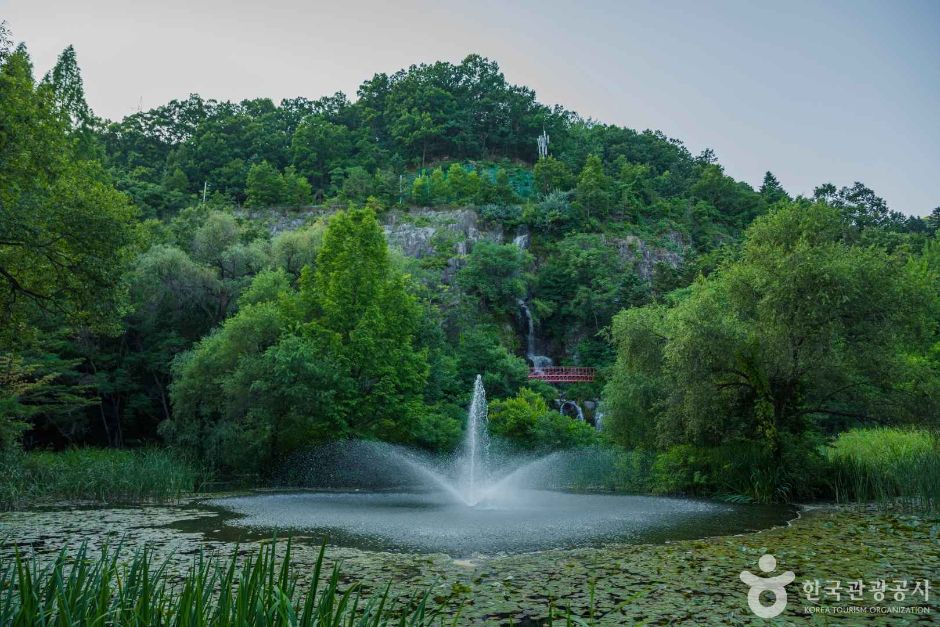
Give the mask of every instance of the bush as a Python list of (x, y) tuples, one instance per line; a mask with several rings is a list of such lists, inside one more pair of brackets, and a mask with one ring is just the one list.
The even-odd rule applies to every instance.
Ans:
[(0, 480), (0, 508), (9, 509), (45, 499), (91, 500), (105, 502), (137, 503), (147, 501), (167, 501), (196, 490), (208, 477), (172, 451), (160, 449), (123, 450), (84, 448), (58, 452), (9, 453), (3, 460), (4, 471)]
[(716, 447), (677, 446), (659, 454), (652, 466), (650, 483), (651, 491), (658, 494), (679, 494), (714, 497), (729, 501), (762, 503), (785, 502), (815, 498), (824, 490), (825, 464), (810, 440), (795, 440), (784, 445), (781, 459), (774, 459), (768, 447), (761, 443), (746, 441), (735, 441)]
[(490, 431), (495, 435), (506, 439), (519, 448), (535, 450), (555, 450), (588, 445), (595, 441), (597, 435), (592, 427), (584, 422), (574, 420), (550, 409), (544, 399), (534, 391), (523, 387), (516, 397), (503, 400), (494, 400), (489, 407)]
[(934, 510), (940, 507), (940, 437), (928, 431), (891, 428), (858, 429), (842, 433), (825, 451), (826, 457), (831, 466), (829, 477), (836, 499), (843, 502), (858, 501), (899, 502), (912, 508)]

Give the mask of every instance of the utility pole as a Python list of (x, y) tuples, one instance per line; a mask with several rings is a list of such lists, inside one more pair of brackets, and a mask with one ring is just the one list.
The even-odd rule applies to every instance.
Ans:
[(203, 196), (202, 201), (204, 205), (206, 203), (207, 191), (207, 179), (204, 183)]

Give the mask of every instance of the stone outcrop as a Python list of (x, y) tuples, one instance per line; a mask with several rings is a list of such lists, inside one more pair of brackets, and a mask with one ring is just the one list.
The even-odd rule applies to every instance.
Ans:
[(652, 280), (656, 267), (661, 264), (674, 269), (679, 267), (683, 261), (683, 250), (687, 245), (680, 234), (676, 232), (671, 232), (665, 236), (669, 247), (661, 247), (653, 246), (637, 236), (631, 235), (614, 240), (619, 256), (626, 261), (632, 260), (635, 272), (645, 281)]
[(412, 257), (421, 258), (439, 252), (438, 245), (453, 245), (454, 256), (468, 254), (474, 242), (485, 239), (497, 242), (503, 242), (503, 234), (500, 228), (483, 229), (480, 225), (477, 213), (471, 209), (443, 210), (419, 209), (407, 213), (392, 211), (383, 217), (383, 226), (389, 245), (400, 249), (405, 254)]

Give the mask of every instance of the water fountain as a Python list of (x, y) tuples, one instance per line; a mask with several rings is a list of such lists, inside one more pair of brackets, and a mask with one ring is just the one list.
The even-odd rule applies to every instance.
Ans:
[(310, 480), (301, 483), (317, 491), (260, 494), (216, 500), (212, 503), (240, 515), (226, 520), (226, 525), (264, 536), (276, 529), (329, 537), (333, 543), (373, 549), (448, 553), (452, 555), (522, 551), (597, 544), (615, 541), (644, 542), (759, 529), (785, 521), (791, 512), (777, 508), (748, 507), (745, 514), (740, 506), (696, 500), (598, 493), (575, 493), (564, 490), (577, 476), (581, 484), (594, 471), (609, 472), (616, 462), (594, 449), (583, 451), (559, 451), (540, 456), (499, 453), (490, 443), (485, 392), (480, 375), (474, 385), (463, 442), (454, 458), (432, 458), (415, 450), (384, 443), (356, 441), (315, 448), (293, 464), (308, 467)]

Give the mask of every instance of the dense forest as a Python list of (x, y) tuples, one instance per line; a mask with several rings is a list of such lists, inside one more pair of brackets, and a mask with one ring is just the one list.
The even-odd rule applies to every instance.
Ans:
[[(447, 452), (460, 437), (472, 379), (481, 372), (490, 395), (492, 431), (520, 447), (544, 449), (597, 443), (652, 453), (665, 490), (681, 491), (720, 475), (731, 457), (751, 465), (739, 490), (771, 499), (808, 495), (821, 444), (853, 426), (936, 424), (940, 415), (940, 207), (923, 219), (894, 211), (862, 182), (844, 188), (822, 182), (811, 197), (792, 197), (769, 171), (758, 190), (727, 175), (711, 150), (696, 155), (665, 134), (604, 124), (538, 102), (532, 89), (508, 84), (496, 63), (476, 55), (372, 76), (351, 96), (219, 102), (194, 95), (114, 121), (97, 118), (86, 103), (75, 51), (68, 47), (45, 77), (36, 77), (26, 47), (0, 31), (0, 443), (11, 460), (20, 450), (168, 445), (222, 475), (265, 472), (296, 450), (331, 439), (365, 437)], [(564, 397), (603, 406), (603, 430), (558, 413), (559, 390), (528, 379), (529, 321), (541, 350), (558, 364), (597, 367), (598, 381), (567, 386)], [(418, 253), (394, 237), (426, 237)], [(548, 157), (538, 158), (536, 137), (549, 136)]]

